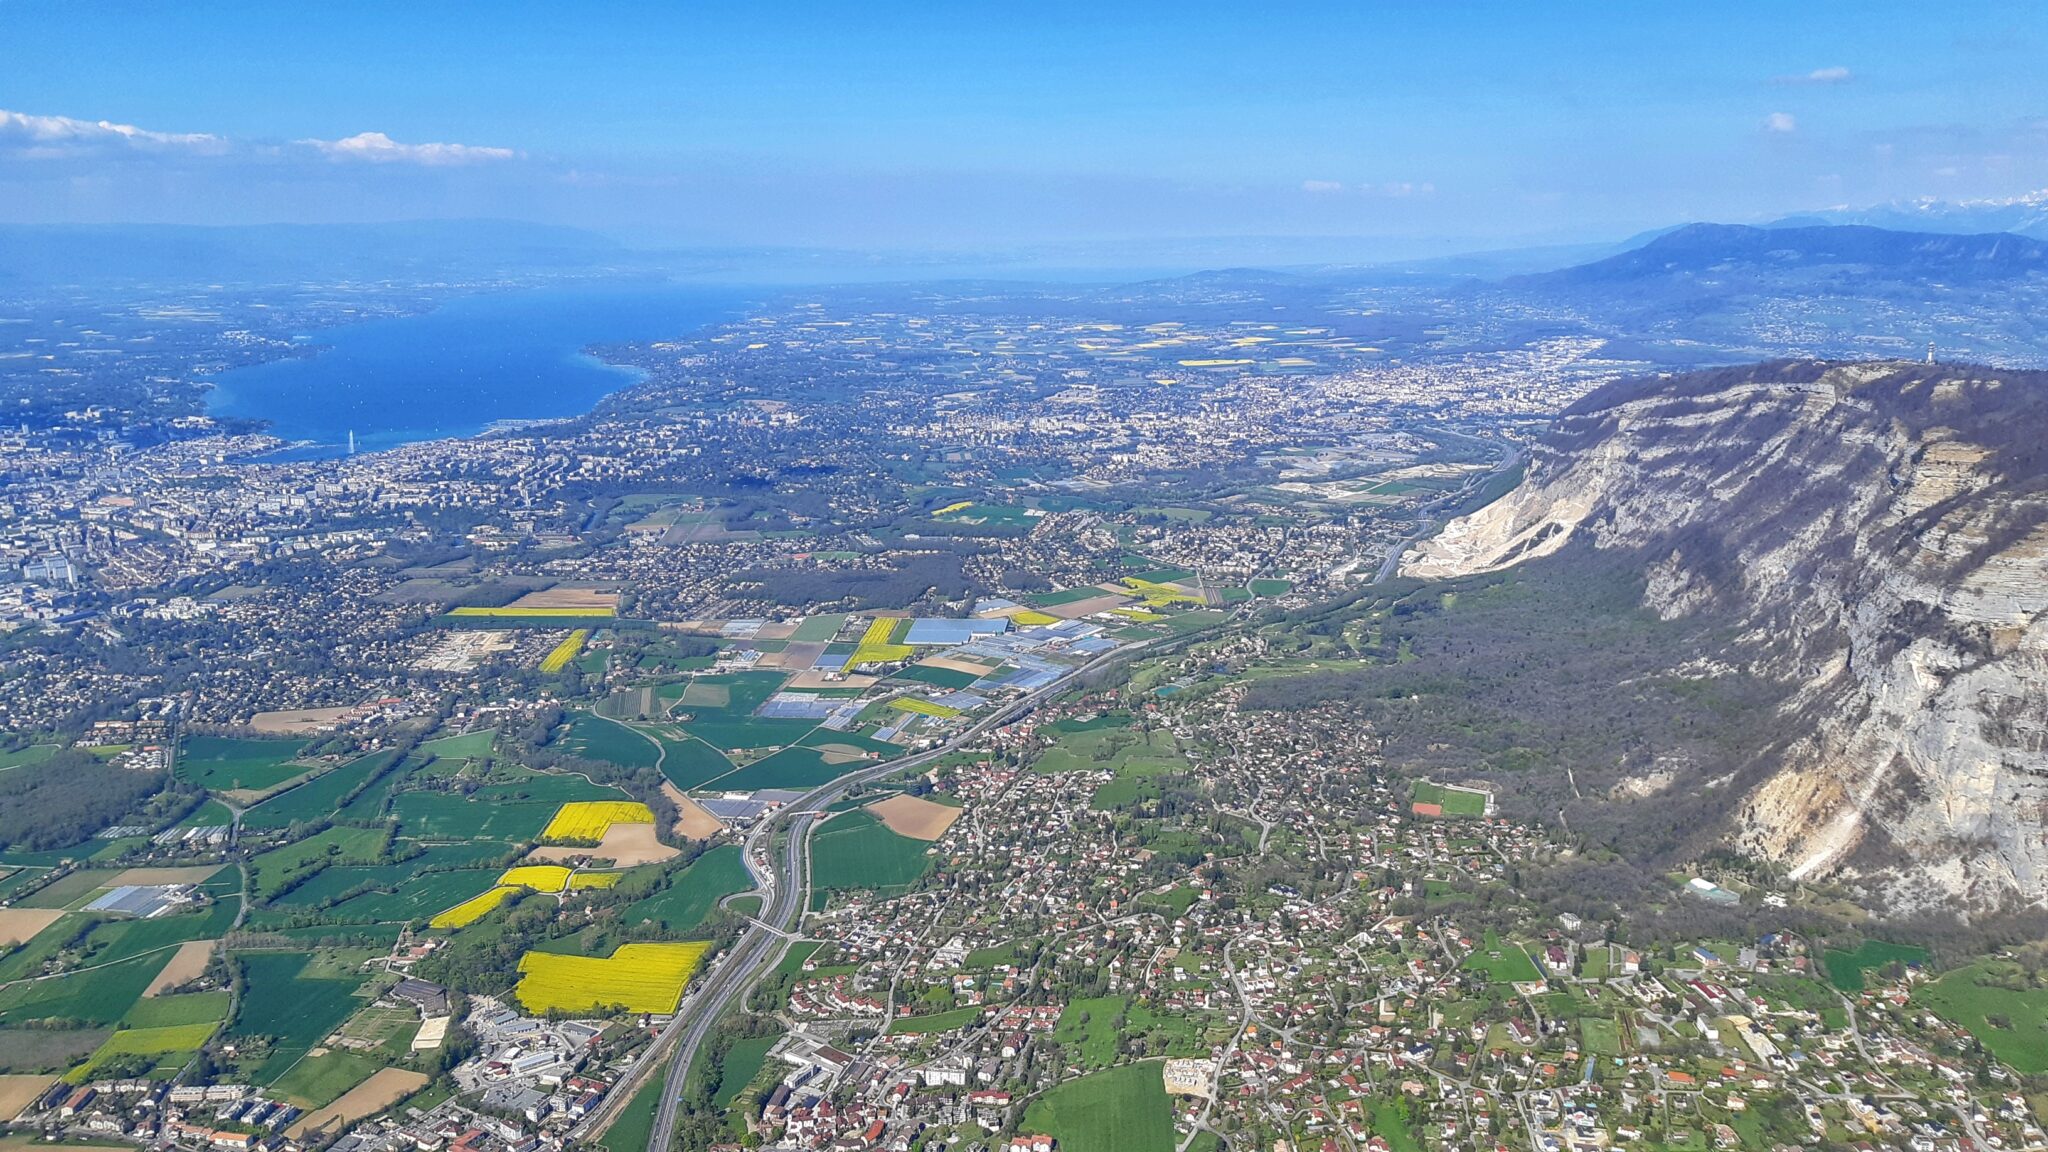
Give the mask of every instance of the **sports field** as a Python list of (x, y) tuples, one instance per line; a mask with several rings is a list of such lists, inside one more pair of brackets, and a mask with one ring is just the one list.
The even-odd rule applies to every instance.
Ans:
[(680, 943), (641, 943), (621, 945), (610, 958), (601, 958), (529, 952), (519, 961), (521, 975), (515, 995), (530, 1012), (599, 1010), (617, 1006), (629, 1012), (673, 1013), (689, 980), (710, 945), (702, 942)]
[(1411, 798), (1412, 804), (1436, 806), (1438, 810), (1435, 814), (1447, 817), (1482, 817), (1485, 813), (1488, 797), (1485, 792), (1419, 781), (1412, 786)]

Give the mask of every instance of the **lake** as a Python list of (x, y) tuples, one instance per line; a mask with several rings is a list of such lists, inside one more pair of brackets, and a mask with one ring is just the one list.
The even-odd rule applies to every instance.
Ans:
[(743, 305), (741, 292), (696, 286), (614, 283), (458, 297), (422, 314), (374, 320), (308, 333), (306, 339), (321, 350), (312, 356), (234, 369), (218, 376), (207, 406), (213, 415), (268, 420), (277, 436), (314, 445), (290, 452), (296, 459), (340, 454), (353, 430), (359, 451), (436, 438), (473, 435), (496, 421), (570, 417), (586, 412), (602, 397), (637, 381), (638, 370), (605, 364), (582, 352), (589, 345), (682, 338), (733, 314)]

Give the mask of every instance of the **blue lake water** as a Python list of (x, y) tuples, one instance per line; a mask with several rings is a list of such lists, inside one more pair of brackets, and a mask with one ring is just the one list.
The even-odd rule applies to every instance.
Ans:
[(609, 284), (477, 295), (450, 300), (429, 313), (368, 321), (305, 334), (319, 354), (232, 370), (217, 377), (207, 405), (214, 415), (269, 420), (276, 436), (317, 446), (291, 452), (296, 458), (338, 454), (353, 430), (359, 451), (442, 437), (473, 435), (494, 421), (570, 417), (587, 411), (601, 398), (638, 380), (636, 370), (604, 364), (583, 352), (588, 345), (682, 338), (738, 311), (743, 297), (738, 291), (666, 284)]

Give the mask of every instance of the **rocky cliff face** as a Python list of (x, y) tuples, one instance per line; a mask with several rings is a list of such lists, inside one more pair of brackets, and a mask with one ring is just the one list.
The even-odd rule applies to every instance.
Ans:
[(1573, 406), (1533, 454), (1526, 480), (1506, 498), (1454, 523), (1403, 559), (1402, 574), (1435, 578), (1492, 570), (1556, 551), (1573, 539), (1640, 558), (1647, 607), (1667, 618), (1714, 613), (1733, 628), (1728, 659), (1798, 688), (1780, 705), (1802, 735), (1729, 810), (1728, 837), (1745, 848), (1783, 861), (1796, 878), (1845, 875), (1902, 909), (2048, 902), (2048, 422), (2048, 374), (1917, 364), (1792, 362), (1615, 385)]

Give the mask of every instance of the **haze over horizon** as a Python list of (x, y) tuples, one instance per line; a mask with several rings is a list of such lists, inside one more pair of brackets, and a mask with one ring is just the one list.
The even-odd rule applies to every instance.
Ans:
[(2016, 198), (2048, 187), (2048, 120), (2030, 64), (2048, 38), (2048, 11), (2022, 4), (1737, 6), (1709, 14), (1579, 4), (1563, 10), (1487, 4), (1433, 10), (1301, 4), (1276, 15), (1224, 7), (969, 13), (932, 4), (824, 15), (793, 6), (365, 6), (302, 10), (248, 4), (68, 6), (29, 2), (0, 6), (0, 217), (4, 222), (312, 222), (493, 216), (591, 228), (640, 245), (814, 245), (871, 250), (1046, 248), (1157, 254), (1209, 237), (1350, 239), (1349, 257), (1403, 258), (1490, 247), (1608, 240), (1687, 220), (1760, 221), (1833, 205)]

